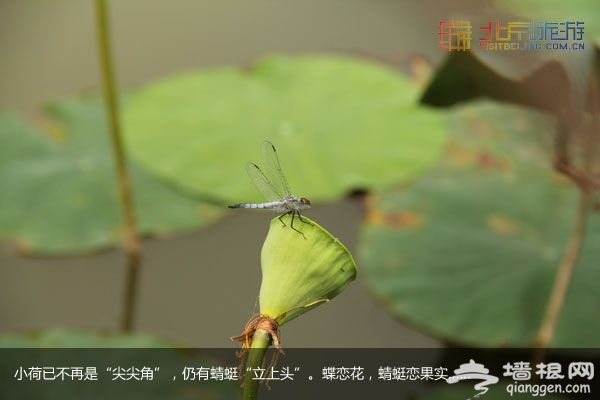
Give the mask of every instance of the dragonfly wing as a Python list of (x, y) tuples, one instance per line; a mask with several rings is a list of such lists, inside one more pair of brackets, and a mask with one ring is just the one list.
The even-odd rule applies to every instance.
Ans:
[(247, 172), (252, 182), (258, 191), (269, 201), (276, 201), (282, 198), (265, 175), (257, 165), (253, 163), (247, 163), (246, 168)]
[(279, 161), (276, 150), (273, 144), (268, 141), (263, 141), (262, 148), (265, 172), (268, 179), (278, 194), (280, 199), (291, 195), (289, 187)]

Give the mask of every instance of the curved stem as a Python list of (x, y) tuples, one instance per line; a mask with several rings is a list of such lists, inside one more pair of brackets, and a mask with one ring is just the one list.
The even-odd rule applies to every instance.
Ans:
[(262, 367), (265, 353), (268, 347), (270, 346), (272, 339), (271, 333), (262, 329), (258, 329), (253, 333), (252, 343), (248, 351), (242, 399), (245, 400), (253, 400), (257, 399), (260, 380), (253, 379), (254, 375), (253, 370)]
[(586, 227), (587, 213), (592, 197), (591, 191), (581, 190), (581, 195), (578, 207), (576, 223), (567, 248), (558, 270), (548, 304), (543, 322), (538, 332), (535, 342), (535, 346), (542, 349), (547, 348), (551, 341), (554, 334), (557, 322), (564, 303), (574, 269), (577, 262), (584, 236)]
[(97, 35), (100, 67), (102, 75), (104, 96), (108, 119), (112, 150), (116, 169), (119, 198), (123, 220), (123, 245), (127, 259), (126, 263), (127, 269), (126, 288), (121, 329), (127, 332), (131, 331), (133, 325), (138, 278), (141, 261), (141, 254), (139, 241), (137, 235), (132, 193), (130, 181), (127, 171), (126, 162), (121, 137), (116, 90), (111, 53), (106, 0), (96, 0)]

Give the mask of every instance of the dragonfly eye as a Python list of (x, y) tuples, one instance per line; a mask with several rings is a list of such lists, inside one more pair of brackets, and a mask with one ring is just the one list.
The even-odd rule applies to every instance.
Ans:
[(300, 199), (301, 203), (307, 205), (311, 206), (311, 203), (309, 199), (303, 197), (303, 198)]

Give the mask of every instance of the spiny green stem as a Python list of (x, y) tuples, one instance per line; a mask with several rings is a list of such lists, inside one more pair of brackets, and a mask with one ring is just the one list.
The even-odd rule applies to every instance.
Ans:
[(127, 170), (125, 157), (121, 137), (116, 90), (111, 51), (106, 0), (96, 0), (96, 12), (97, 34), (100, 68), (102, 74), (103, 88), (113, 155), (117, 177), (118, 192), (123, 220), (123, 245), (127, 259), (126, 264), (127, 268), (126, 287), (121, 329), (126, 332), (131, 331), (133, 325), (138, 277), (141, 264), (141, 251), (137, 234), (131, 185)]
[(248, 352), (245, 375), (242, 400), (257, 400), (259, 385), (260, 381), (253, 379), (254, 375), (253, 370), (263, 367), (264, 356), (272, 340), (271, 334), (267, 331), (262, 329), (257, 329), (254, 333), (252, 339), (252, 343)]

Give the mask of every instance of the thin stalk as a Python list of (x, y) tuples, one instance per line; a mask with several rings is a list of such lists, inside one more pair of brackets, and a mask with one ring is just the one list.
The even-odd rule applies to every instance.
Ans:
[(254, 375), (252, 371), (263, 366), (264, 356), (267, 349), (270, 346), (272, 339), (271, 333), (262, 329), (258, 329), (253, 333), (252, 342), (248, 352), (242, 398), (244, 400), (255, 400), (257, 399), (260, 380), (253, 379)]
[[(558, 319), (563, 306), (575, 266), (577, 262), (579, 255), (586, 228), (587, 213), (592, 197), (591, 191), (581, 190), (580, 199), (577, 212), (577, 217), (573, 232), (555, 278), (554, 286), (551, 293), (543, 322), (538, 332), (535, 342), (535, 346), (541, 349), (547, 348), (553, 337)], [(543, 350), (538, 355), (537, 359), (543, 358)]]
[(109, 33), (109, 26), (107, 14), (107, 0), (96, 0), (96, 12), (97, 34), (100, 68), (102, 75), (103, 89), (110, 134), (112, 151), (116, 169), (118, 192), (123, 221), (123, 246), (126, 256), (126, 285), (121, 325), (121, 329), (126, 332), (131, 332), (134, 318), (138, 279), (141, 262), (141, 250), (136, 228), (136, 224), (130, 180), (127, 170), (125, 156), (122, 143), (118, 111), (118, 107)]

